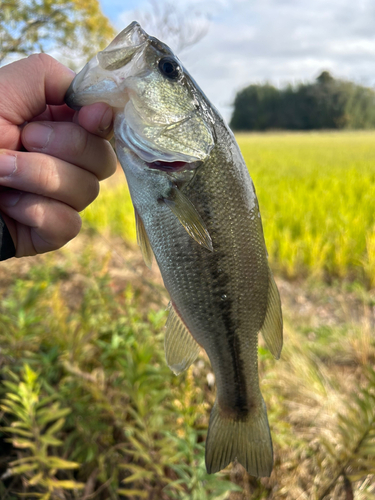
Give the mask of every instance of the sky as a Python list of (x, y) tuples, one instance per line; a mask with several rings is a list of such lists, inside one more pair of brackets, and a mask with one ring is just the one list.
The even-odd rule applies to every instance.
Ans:
[[(375, 0), (212, 0), (205, 2), (193, 0), (175, 0), (170, 3), (185, 19), (184, 24), (193, 30), (196, 26), (207, 32), (202, 39), (190, 47), (176, 51), (176, 39), (164, 33), (162, 41), (168, 43), (211, 101), (229, 122), (236, 92), (250, 84), (268, 82), (281, 88), (288, 83), (296, 84), (313, 80), (324, 70), (329, 70), (334, 77), (348, 79), (367, 86), (375, 86)], [(141, 21), (142, 27), (151, 35), (160, 36), (160, 29), (148, 20), (146, 13), (150, 11), (150, 1), (120, 0), (100, 0), (103, 11), (119, 31), (126, 27), (133, 20)], [(159, 7), (164, 0), (157, 0)], [(198, 9), (201, 13), (200, 18), (196, 13)]]

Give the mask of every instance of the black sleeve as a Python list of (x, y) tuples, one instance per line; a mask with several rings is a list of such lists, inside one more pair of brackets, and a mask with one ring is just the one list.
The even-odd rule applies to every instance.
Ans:
[(15, 256), (15, 247), (13, 241), (11, 237), (8, 229), (3, 219), (0, 214), (0, 261), (8, 259)]

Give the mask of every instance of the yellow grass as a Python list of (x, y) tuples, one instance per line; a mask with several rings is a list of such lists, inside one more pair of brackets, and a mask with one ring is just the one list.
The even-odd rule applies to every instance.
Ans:
[[(375, 132), (350, 132), (239, 134), (237, 138), (257, 190), (271, 264), (274, 269), (289, 277), (304, 275), (329, 278), (357, 278), (371, 286), (375, 285)], [(117, 180), (104, 185), (100, 197), (84, 214), (85, 221), (100, 231), (107, 230), (135, 242), (135, 231), (133, 210), (123, 174), (119, 171)]]

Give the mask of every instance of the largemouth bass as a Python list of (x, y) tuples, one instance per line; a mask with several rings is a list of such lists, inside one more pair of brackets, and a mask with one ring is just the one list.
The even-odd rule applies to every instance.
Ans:
[(176, 374), (188, 368), (203, 346), (209, 358), (216, 378), (217, 396), (211, 412), (206, 447), (206, 466), (209, 473), (217, 472), (236, 459), (254, 476), (270, 476), (273, 464), (273, 453), (266, 408), (259, 386), (257, 353), (258, 335), (261, 331), (268, 347), (277, 359), (280, 355), (282, 344), (282, 318), (279, 294), (268, 263), (258, 203), (254, 187), (234, 136), (218, 113), (168, 46), (145, 33), (137, 23), (133, 22), (115, 38), (111, 44), (92, 59), (74, 79), (66, 95), (66, 102), (75, 109), (96, 102), (106, 102), (115, 109), (114, 130), (117, 154), (126, 176), (135, 211), (138, 240), (146, 263), (150, 266), (154, 254), (171, 299), (169, 316), (166, 327), (165, 348), (167, 363)]

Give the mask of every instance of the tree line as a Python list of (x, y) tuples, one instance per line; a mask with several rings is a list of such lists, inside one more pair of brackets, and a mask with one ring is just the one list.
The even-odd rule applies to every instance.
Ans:
[(357, 129), (375, 128), (375, 91), (370, 88), (358, 85), (352, 82), (333, 78), (328, 71), (323, 71), (313, 83), (301, 84), (295, 87), (290, 85), (283, 89), (279, 89), (269, 84), (259, 85), (250, 85), (237, 93), (234, 103), (234, 109), (230, 124), (231, 128), (235, 130), (255, 130), (280, 129), (301, 130), (324, 129), (342, 129), (346, 128)]

